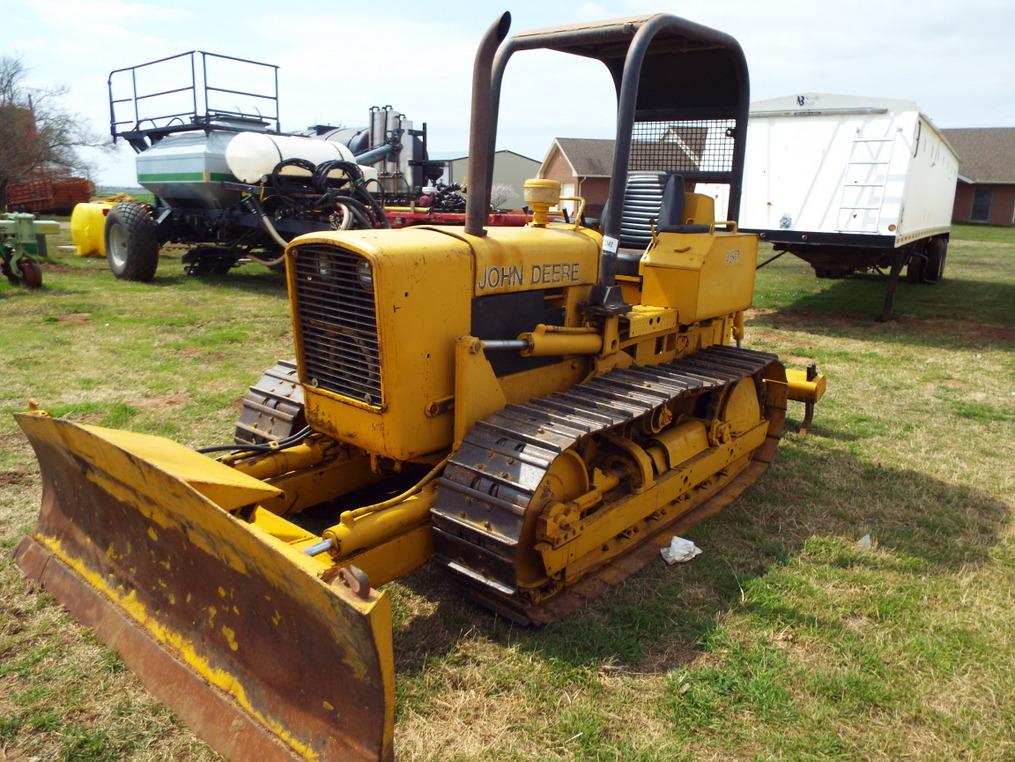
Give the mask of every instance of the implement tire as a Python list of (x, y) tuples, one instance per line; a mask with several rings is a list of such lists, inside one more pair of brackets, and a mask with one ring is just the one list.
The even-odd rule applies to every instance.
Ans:
[(906, 272), (905, 276), (908, 283), (917, 284), (924, 282), (924, 275), (927, 265), (927, 261), (925, 251), (911, 248), (908, 262), (906, 266)]
[(28, 288), (34, 289), (41, 288), (43, 280), (42, 270), (40, 264), (34, 260), (28, 257), (22, 257), (17, 264), (17, 268), (20, 274), (20, 280), (21, 284)]
[(943, 238), (935, 238), (926, 245), (925, 252), (927, 257), (927, 261), (923, 274), (923, 283), (936, 284), (942, 280), (947, 252), (948, 239)]
[(104, 226), (105, 245), (108, 263), (111, 270), (118, 279), (147, 282), (153, 279), (158, 265), (159, 245), (155, 223), (144, 206), (133, 202), (121, 202), (110, 209)]

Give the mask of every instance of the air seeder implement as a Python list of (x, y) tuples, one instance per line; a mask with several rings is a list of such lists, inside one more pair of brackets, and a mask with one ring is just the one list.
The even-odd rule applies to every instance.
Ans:
[(158, 266), (160, 248), (168, 242), (189, 247), (182, 259), (189, 275), (223, 274), (242, 263), (253, 261), (272, 266), (281, 265), (284, 248), (293, 237), (311, 231), (390, 226), (384, 207), (416, 201), (443, 173), (443, 163), (427, 159), (427, 124), (415, 130), (412, 121), (391, 106), (370, 108), (367, 125), (355, 129), (317, 124), (297, 133), (281, 132), (277, 65), (201, 51), (191, 51), (110, 72), (108, 83), (111, 138), (127, 142), (136, 153), (137, 182), (154, 196), (153, 204), (133, 202), (77, 204), (71, 227), (81, 253), (103, 253), (118, 279), (152, 281)]
[[(310, 233), (293, 241), (285, 253), (297, 360), (271, 369), (247, 396), (235, 444), (198, 452), (159, 437), (81, 425), (36, 412), (18, 416), (41, 464), (45, 490), (39, 524), (16, 550), (21, 567), (115, 648), (151, 689), (218, 750), (230, 758), (392, 759), (394, 678), (390, 598), (381, 586), (431, 561), (476, 602), (522, 624), (552, 622), (644, 565), (674, 533), (722, 508), (762, 475), (775, 455), (789, 398), (814, 405), (825, 387), (817, 371), (786, 371), (775, 355), (740, 347), (753, 289), (758, 240), (715, 218), (711, 198), (684, 190), (697, 182), (728, 184), (731, 217), (738, 211), (748, 103), (748, 71), (738, 42), (724, 34), (665, 14), (507, 35), (506, 13), (480, 43), (474, 73), (470, 155), (472, 168), (465, 225)], [(613, 76), (618, 92), (617, 138), (609, 200), (600, 231), (582, 225), (580, 198), (575, 222), (553, 222), (549, 212), (564, 200), (556, 181), (529, 180), (525, 192), (534, 217), (527, 227), (486, 226), (501, 78), (515, 52), (551, 49), (601, 61)]]

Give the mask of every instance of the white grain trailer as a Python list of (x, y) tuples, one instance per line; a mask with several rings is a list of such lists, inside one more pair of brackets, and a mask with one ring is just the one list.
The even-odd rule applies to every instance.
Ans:
[(899, 274), (905, 265), (909, 282), (936, 284), (943, 275), (959, 161), (953, 149), (914, 102), (816, 93), (770, 99), (751, 104), (739, 225), (771, 243), (780, 255), (788, 251), (810, 263), (818, 277), (840, 278), (861, 270), (889, 268), (889, 279), (882, 319), (889, 319)]

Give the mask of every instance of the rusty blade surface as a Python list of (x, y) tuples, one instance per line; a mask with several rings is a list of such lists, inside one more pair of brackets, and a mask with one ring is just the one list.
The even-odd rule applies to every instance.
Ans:
[(229, 759), (392, 759), (393, 683), (390, 606), (386, 594), (371, 590), (366, 599), (322, 582), (310, 560), (212, 502), (180, 477), (139, 456), (99, 429), (41, 416), (24, 415), (17, 418), (36, 451), (43, 477), (43, 503), (37, 527), (17, 548), (18, 564), (121, 655), (154, 695), (169, 704), (193, 730)]

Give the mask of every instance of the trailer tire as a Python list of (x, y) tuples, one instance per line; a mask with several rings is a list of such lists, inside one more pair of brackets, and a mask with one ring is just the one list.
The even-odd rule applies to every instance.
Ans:
[(918, 250), (913, 246), (906, 267), (906, 282), (913, 284), (918, 284), (924, 282), (924, 275), (927, 265), (927, 260), (925, 250)]
[(942, 280), (947, 252), (947, 248), (948, 240), (944, 238), (936, 238), (929, 241), (925, 249), (926, 261), (923, 276), (923, 282), (930, 284), (936, 284)]
[(109, 210), (104, 227), (104, 234), (108, 265), (115, 276), (120, 279), (147, 282), (153, 279), (158, 265), (159, 247), (156, 225), (145, 207), (133, 202), (121, 202)]

